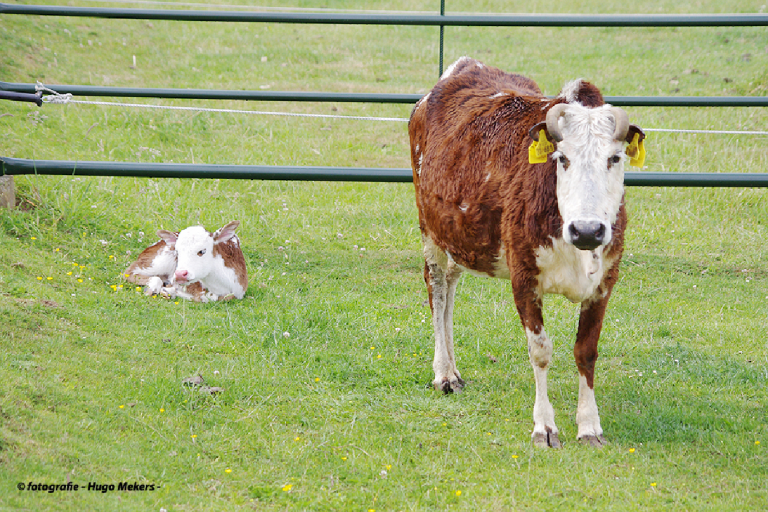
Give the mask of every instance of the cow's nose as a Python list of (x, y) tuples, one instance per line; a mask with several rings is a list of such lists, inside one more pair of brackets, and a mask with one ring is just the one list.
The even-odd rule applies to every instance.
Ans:
[(580, 250), (594, 250), (602, 244), (605, 238), (606, 230), (605, 226), (602, 222), (596, 221), (575, 221), (570, 224), (568, 229), (571, 239), (571, 243)]
[(177, 270), (175, 273), (176, 280), (181, 281), (183, 282), (187, 280), (188, 275), (188, 271), (186, 270)]

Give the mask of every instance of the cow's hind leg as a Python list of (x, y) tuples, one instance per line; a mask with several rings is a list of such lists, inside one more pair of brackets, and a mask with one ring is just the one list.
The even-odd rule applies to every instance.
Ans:
[(435, 377), (433, 385), (436, 389), (448, 393), (461, 391), (465, 383), (457, 369), (454, 354), (452, 316), (456, 288), (460, 277), (461, 271), (453, 265), (446, 262), (445, 266), (441, 265), (436, 261), (432, 261), (428, 259), (425, 265), (424, 275), (429, 294), (429, 300), (432, 313), (432, 320), (435, 337), (435, 348), (433, 366)]

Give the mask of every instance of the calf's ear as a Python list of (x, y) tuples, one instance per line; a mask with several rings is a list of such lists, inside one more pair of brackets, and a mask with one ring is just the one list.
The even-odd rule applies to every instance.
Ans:
[(174, 246), (177, 240), (178, 236), (178, 232), (172, 232), (165, 230), (159, 230), (156, 234), (170, 246)]
[(213, 236), (214, 242), (216, 244), (225, 242), (231, 239), (235, 234), (236, 229), (240, 226), (240, 221), (232, 221), (221, 228), (215, 232)]

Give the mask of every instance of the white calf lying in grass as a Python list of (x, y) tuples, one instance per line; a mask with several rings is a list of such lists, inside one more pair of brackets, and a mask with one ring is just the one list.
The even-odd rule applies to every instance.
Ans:
[(145, 294), (150, 295), (159, 294), (171, 297), (178, 297), (200, 302), (219, 300), (242, 299), (247, 288), (247, 275), (245, 261), (235, 230), (240, 226), (240, 221), (232, 221), (212, 234), (200, 226), (189, 227), (178, 233), (162, 230), (157, 232), (161, 240), (144, 250), (138, 257), (136, 261), (125, 270), (124, 275), (129, 282), (145, 286)]

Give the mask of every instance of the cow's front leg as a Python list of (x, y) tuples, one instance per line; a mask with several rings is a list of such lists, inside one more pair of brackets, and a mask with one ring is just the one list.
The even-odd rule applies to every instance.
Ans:
[(607, 444), (601, 425), (594, 392), (594, 375), (595, 365), (598, 355), (598, 342), (602, 326), (603, 319), (609, 296), (607, 293), (605, 297), (598, 295), (595, 300), (583, 302), (582, 306), (577, 337), (574, 347), (574, 355), (579, 374), (579, 394), (576, 420), (578, 427), (577, 439), (583, 443), (598, 447)]
[(533, 413), (534, 421), (534, 427), (532, 435), (532, 441), (535, 446), (544, 447), (560, 448), (559, 431), (555, 423), (554, 410), (549, 400), (548, 395), (547, 375), (553, 352), (553, 344), (544, 330), (540, 299), (534, 294), (532, 282), (528, 281), (520, 283), (513, 282), (515, 300), (520, 318), (526, 333), (529, 357), (534, 373), (536, 389), (536, 395)]
[(554, 420), (554, 410), (548, 398), (548, 385), (547, 381), (548, 369), (553, 354), (553, 345), (542, 325), (532, 329), (526, 328), (529, 356), (534, 373), (536, 388), (536, 395), (533, 413), (534, 421), (534, 427), (532, 435), (532, 441), (535, 446), (559, 448), (561, 444), (559, 437), (559, 432)]
[(452, 315), (456, 289), (461, 273), (459, 269), (449, 263), (445, 268), (436, 262), (426, 261), (424, 275), (429, 294), (429, 300), (432, 313), (432, 320), (435, 337), (435, 348), (433, 366), (435, 377), (433, 385), (436, 389), (448, 393), (461, 391), (465, 383), (457, 369), (454, 352)]

